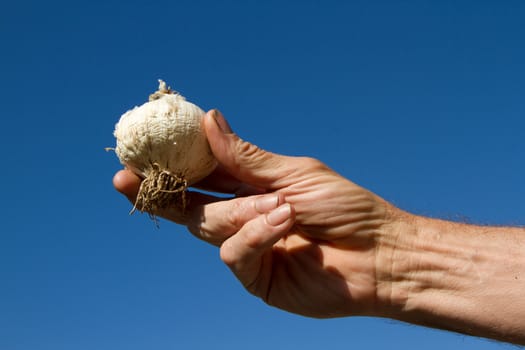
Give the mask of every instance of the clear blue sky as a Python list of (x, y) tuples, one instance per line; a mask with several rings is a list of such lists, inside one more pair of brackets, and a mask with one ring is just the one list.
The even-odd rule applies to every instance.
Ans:
[(244, 291), (220, 261), (217, 250), (191, 237), (184, 228), (163, 221), (157, 230), (146, 215), (127, 216), (131, 205), (113, 190), (110, 178), (121, 167), (114, 155), (103, 148), (114, 145), (113, 126), (124, 111), (143, 102), (161, 78), (203, 108), (220, 108), (240, 136), (277, 153), (316, 156), (347, 177), (405, 209), (420, 214), (484, 224), (525, 225), (525, 3), (521, 1), (195, 1), (28, 1), (4, 1), (0, 9), (1, 184), (0, 220), (0, 350), (209, 349), (285, 349), (515, 349), (511, 346), (374, 318), (311, 320), (270, 308)]

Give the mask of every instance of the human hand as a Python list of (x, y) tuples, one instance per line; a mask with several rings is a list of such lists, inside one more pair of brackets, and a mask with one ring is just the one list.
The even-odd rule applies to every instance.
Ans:
[[(315, 317), (331, 317), (351, 315), (380, 315), (383, 311), (380, 305), (383, 293), (379, 288), (388, 289), (385, 282), (377, 279), (389, 268), (384, 266), (380, 241), (382, 237), (395, 231), (396, 209), (377, 196), (339, 175), (317, 160), (303, 157), (288, 157), (267, 152), (241, 139), (233, 133), (224, 118), (215, 110), (205, 116), (204, 126), (213, 152), (220, 164), (217, 170), (197, 186), (208, 190), (236, 194), (237, 198), (223, 199), (193, 192), (188, 194), (190, 203), (184, 214), (172, 208), (155, 214), (185, 225), (199, 238), (221, 247), (221, 257), (246, 288), (269, 304), (299, 314)], [(133, 201), (141, 181), (129, 171), (120, 171), (114, 178), (115, 187)]]

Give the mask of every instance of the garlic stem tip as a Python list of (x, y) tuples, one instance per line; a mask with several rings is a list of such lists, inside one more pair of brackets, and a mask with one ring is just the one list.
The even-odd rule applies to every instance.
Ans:
[(161, 79), (158, 79), (159, 84), (158, 91), (159, 93), (166, 94), (172, 94), (173, 92), (173, 91), (166, 83), (166, 82)]

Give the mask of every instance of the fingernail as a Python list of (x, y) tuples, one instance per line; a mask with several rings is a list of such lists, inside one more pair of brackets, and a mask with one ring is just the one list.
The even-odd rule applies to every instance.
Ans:
[(274, 195), (270, 195), (262, 196), (260, 197), (255, 200), (255, 208), (258, 213), (266, 213), (273, 209), (277, 208), (279, 204), (279, 199), (278, 195), (272, 194)]
[(273, 226), (277, 226), (284, 223), (284, 222), (290, 218), (291, 214), (291, 207), (289, 203), (285, 203), (272, 211), (268, 214), (266, 215), (266, 219), (267, 223)]
[(214, 109), (211, 114), (216, 123), (223, 133), (228, 134), (234, 133), (233, 132), (231, 128), (228, 123), (222, 115), (219, 110)]

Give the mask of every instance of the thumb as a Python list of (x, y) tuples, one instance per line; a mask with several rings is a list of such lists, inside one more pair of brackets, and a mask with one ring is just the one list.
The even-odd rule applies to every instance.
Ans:
[(291, 157), (288, 157), (268, 152), (248, 142), (243, 140), (233, 133), (227, 122), (219, 111), (215, 110), (211, 110), (204, 116), (204, 126), (212, 152), (224, 169), (239, 180), (248, 184), (268, 189), (276, 187), (276, 182), (281, 179), (292, 170), (290, 164)]

